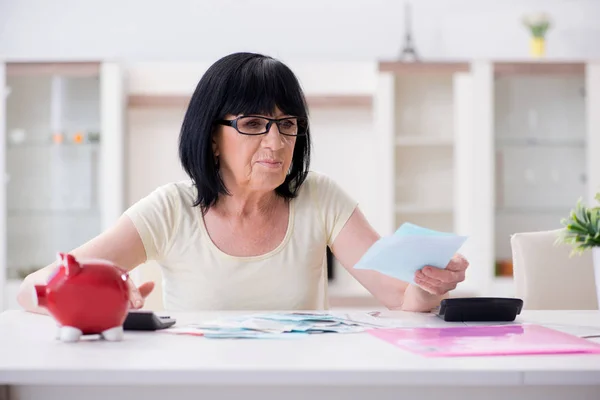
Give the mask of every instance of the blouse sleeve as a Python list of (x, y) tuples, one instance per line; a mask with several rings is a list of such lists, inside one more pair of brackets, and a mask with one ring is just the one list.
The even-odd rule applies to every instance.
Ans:
[(147, 260), (160, 260), (167, 252), (175, 235), (179, 221), (181, 203), (178, 190), (175, 184), (169, 184), (160, 187), (135, 203), (126, 210), (124, 214), (130, 218), (135, 226), (143, 243), (146, 253)]
[(332, 245), (338, 235), (356, 208), (358, 204), (344, 189), (332, 179), (325, 175), (312, 172), (313, 193), (319, 206), (323, 221), (328, 245)]

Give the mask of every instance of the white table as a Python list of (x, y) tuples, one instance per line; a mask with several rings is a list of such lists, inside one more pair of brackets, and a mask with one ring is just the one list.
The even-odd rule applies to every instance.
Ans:
[[(415, 398), (440, 400), (482, 398), (487, 400), (504, 399), (600, 399), (600, 355), (521, 356), (515, 357), (426, 358), (406, 352), (367, 334), (326, 334), (291, 340), (220, 340), (160, 333), (127, 333), (123, 342), (84, 341), (77, 343), (62, 343), (55, 340), (55, 322), (48, 317), (17, 311), (8, 311), (0, 315), (0, 385), (5, 385), (0, 394), (0, 399), (98, 399), (113, 398), (176, 399), (216, 398), (271, 399), (390, 399)], [(562, 325), (562, 329), (578, 335), (600, 334), (600, 311), (555, 311), (549, 312), (524, 312), (516, 321)], [(396, 312), (388, 315), (424, 326), (438, 326), (446, 324), (433, 315)], [(212, 319), (225, 313), (174, 314), (180, 323)]]

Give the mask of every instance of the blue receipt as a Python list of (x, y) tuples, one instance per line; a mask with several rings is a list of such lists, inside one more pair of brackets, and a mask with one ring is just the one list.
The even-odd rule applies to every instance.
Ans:
[(384, 274), (414, 284), (414, 276), (416, 272), (426, 266), (436, 267), (441, 269), (445, 268), (455, 254), (462, 246), (468, 237), (445, 232), (441, 232), (425, 228), (409, 223), (404, 223), (393, 235), (382, 238), (372, 245), (354, 267), (357, 269), (374, 270)]

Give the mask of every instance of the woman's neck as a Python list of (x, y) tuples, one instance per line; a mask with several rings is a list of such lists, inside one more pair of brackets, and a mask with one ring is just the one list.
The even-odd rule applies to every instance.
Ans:
[(259, 215), (269, 215), (283, 200), (273, 191), (264, 193), (233, 193), (230, 195), (221, 195), (215, 206), (215, 210), (221, 214), (233, 217), (245, 217)]

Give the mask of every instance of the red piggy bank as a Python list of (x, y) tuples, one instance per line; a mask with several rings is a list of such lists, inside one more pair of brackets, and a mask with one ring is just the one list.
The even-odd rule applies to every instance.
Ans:
[(47, 309), (49, 313), (59, 324), (58, 338), (63, 341), (72, 342), (78, 341), (81, 335), (99, 334), (105, 339), (111, 341), (120, 341), (123, 337), (123, 324), (129, 310), (129, 292), (127, 283), (128, 273), (108, 261), (98, 260), (83, 260), (79, 262), (70, 254), (59, 253), (60, 265), (50, 277), (46, 285), (36, 285), (34, 298), (39, 306)]

